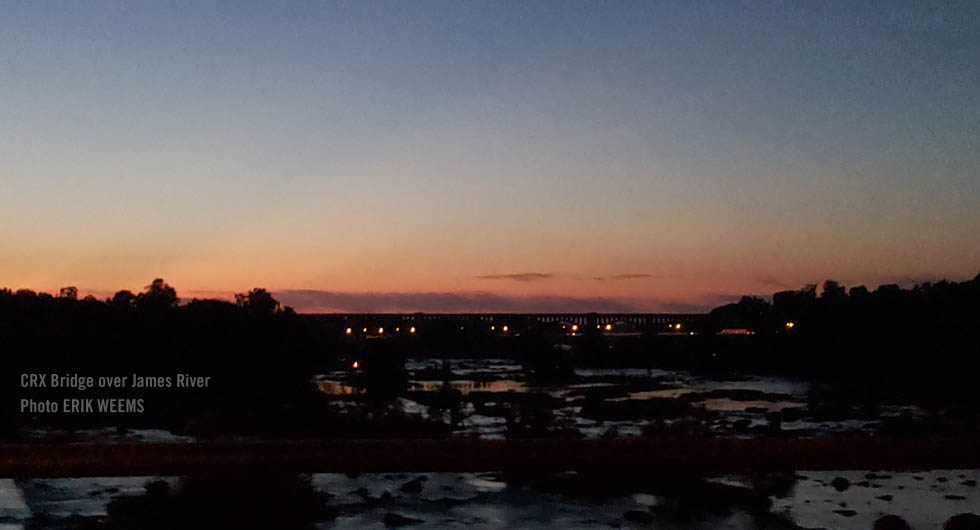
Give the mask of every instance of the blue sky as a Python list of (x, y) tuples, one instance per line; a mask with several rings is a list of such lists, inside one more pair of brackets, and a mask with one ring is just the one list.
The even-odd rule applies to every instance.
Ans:
[(602, 298), (651, 310), (670, 304), (708, 305), (731, 293), (763, 293), (833, 277), (850, 284), (974, 276), (980, 268), (980, 6), (973, 2), (587, 2), (242, 2), (68, 2), (0, 3), (0, 284), (51, 290), (65, 284), (95, 291), (140, 287), (159, 275), (186, 291), (233, 292), (254, 287), (372, 295), (424, 293), (588, 300)]

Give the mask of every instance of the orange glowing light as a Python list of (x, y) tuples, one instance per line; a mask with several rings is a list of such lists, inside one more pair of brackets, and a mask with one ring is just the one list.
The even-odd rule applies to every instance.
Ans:
[(353, 370), (354, 369), (358, 369), (359, 367), (359, 363), (358, 361), (354, 361), (352, 365)]
[(509, 328), (506, 325), (502, 327), (502, 331), (504, 332), (508, 332)]
[(416, 332), (416, 328), (414, 326), (410, 328), (409, 332), (413, 334)]
[(676, 324), (675, 324), (674, 328), (677, 330), (680, 330), (682, 326), (681, 325), (680, 323)]
[(378, 334), (383, 334), (384, 330), (384, 328), (383, 327), (379, 327), (378, 330)]
[(605, 329), (607, 331), (611, 331), (612, 329), (612, 325), (610, 324), (606, 324)]
[(579, 327), (578, 325), (572, 325), (571, 330), (574, 332), (578, 331)]
[(350, 328), (346, 328), (345, 333), (348, 335), (352, 334), (352, 329)]
[(785, 325), (786, 329), (792, 329), (795, 327), (795, 323), (793, 322), (787, 322)]

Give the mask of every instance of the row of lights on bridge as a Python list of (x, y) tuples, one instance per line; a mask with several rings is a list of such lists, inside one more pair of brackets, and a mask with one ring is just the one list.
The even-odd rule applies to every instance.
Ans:
[[(603, 329), (606, 331), (612, 331), (613, 327), (611, 323), (603, 325), (596, 325), (596, 329)], [(683, 326), (679, 323), (668, 325), (668, 328), (679, 331)], [(573, 333), (579, 331), (579, 325), (575, 324), (570, 326)], [(345, 331), (345, 335), (349, 336), (353, 334), (353, 329), (349, 327)], [(505, 325), (501, 327), (501, 331), (505, 333), (509, 332), (509, 327)], [(415, 334), (417, 330), (415, 326), (409, 328), (409, 334)], [(377, 334), (380, 335), (384, 334), (384, 328), (380, 326), (377, 330)], [(792, 322), (788, 322), (786, 326), (787, 329), (791, 329), (796, 325)], [(361, 333), (368, 333), (368, 328), (364, 327)], [(496, 331), (496, 326), (491, 326), (490, 331)], [(400, 332), (400, 327), (396, 327), (395, 330), (396, 333)], [(462, 326), (460, 329), (464, 329)]]
[[(345, 335), (349, 336), (353, 334), (354, 330), (349, 327), (345, 329)], [(501, 327), (501, 331), (505, 333), (509, 332), (509, 326), (505, 325)], [(409, 328), (409, 334), (415, 334), (417, 330), (416, 327), (413, 326)], [(377, 330), (377, 334), (380, 335), (384, 334), (384, 327), (378, 327)], [(368, 333), (368, 327), (362, 328), (362, 333)], [(400, 332), (400, 327), (396, 327), (395, 330), (396, 333)], [(495, 326), (491, 326), (491, 330), (493, 331), (497, 328)], [(460, 329), (464, 329), (462, 326)]]
[[(612, 331), (613, 327), (612, 324), (607, 324), (604, 326), (597, 324), (595, 329), (603, 329), (606, 331)], [(670, 329), (680, 330), (683, 326), (679, 323), (675, 324), (672, 324), (667, 327)], [(572, 332), (576, 332), (579, 330), (579, 326), (577, 324), (573, 324), (570, 328)], [(562, 326), (563, 329), (566, 326)]]
[[(606, 331), (612, 331), (613, 327), (612, 324), (605, 324), (605, 326), (600, 325), (596, 325), (596, 329), (603, 329)], [(682, 328), (682, 324), (676, 323), (668, 326), (669, 329), (673, 329), (679, 332)], [(795, 323), (790, 321), (785, 323), (785, 328), (788, 330), (795, 328)], [(349, 327), (345, 329), (345, 334), (349, 336), (353, 334), (353, 329)], [(572, 324), (571, 329), (573, 333), (578, 331), (580, 327), (576, 324)], [(509, 332), (509, 327), (505, 325), (501, 327), (501, 331), (505, 333)], [(415, 326), (409, 328), (409, 334), (415, 334), (417, 330)], [(380, 326), (377, 330), (377, 334), (380, 335), (384, 334), (384, 328)], [(362, 330), (363, 334), (368, 332), (368, 328), (364, 327)], [(495, 331), (497, 326), (490, 326), (491, 331)], [(400, 332), (400, 327), (396, 327), (395, 330), (396, 333)], [(462, 326), (460, 329), (464, 329)]]
[[(345, 329), (345, 334), (349, 336), (353, 334), (353, 329), (349, 327)], [(378, 335), (384, 334), (384, 327), (380, 327), (376, 329)], [(409, 334), (415, 334), (417, 329), (413, 326), (409, 328)], [(368, 333), (368, 328), (364, 327), (362, 330), (363, 333)], [(400, 332), (400, 327), (395, 327), (395, 333)]]

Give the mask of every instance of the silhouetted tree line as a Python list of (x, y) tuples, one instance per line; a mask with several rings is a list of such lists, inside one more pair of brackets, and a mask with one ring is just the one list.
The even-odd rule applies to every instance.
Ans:
[[(197, 299), (182, 303), (174, 288), (158, 278), (140, 292), (120, 291), (105, 300), (80, 296), (74, 287), (63, 288), (57, 296), (25, 290), (0, 289), (0, 382), (1, 432), (32, 424), (90, 428), (96, 424), (164, 427), (193, 434), (248, 432), (295, 435), (306, 430), (318, 435), (327, 399), (311, 384), (311, 375), (331, 369), (332, 362), (360, 358), (367, 367), (388, 365), (376, 361), (405, 358), (403, 341), (349, 341), (341, 330), (326, 328), (314, 318), (301, 318), (290, 308), (281, 306), (267, 290), (258, 288), (235, 296), (235, 302)], [(886, 284), (872, 291), (862, 286), (850, 288), (828, 280), (818, 295), (817, 285), (775, 293), (771, 301), (751, 296), (712, 310), (698, 329), (698, 337), (645, 337), (651, 348), (636, 357), (680, 368), (770, 372), (868, 386), (884, 384), (947, 403), (980, 404), (980, 275), (971, 281), (925, 283), (908, 290)], [(179, 373), (212, 377), (208, 389), (145, 389), (73, 391), (47, 388), (21, 389), (20, 375), (26, 373), (175, 377)], [(145, 398), (146, 413), (126, 415), (34, 415), (18, 412), (20, 398), (102, 397)], [(561, 364), (553, 344), (530, 332), (519, 345), (526, 357)], [(364, 375), (378, 387), (403, 388), (403, 367), (366, 371)], [(433, 322), (420, 340), (432, 340), (431, 350), (445, 353), (447, 337), (459, 336), (457, 328), (442, 330)], [(755, 335), (726, 337), (714, 333), (729, 328), (747, 329)], [(592, 337), (594, 351), (607, 352), (610, 345), (604, 338)], [(375, 350), (364, 349), (371, 342)]]
[(961, 282), (927, 282), (906, 290), (894, 284), (882, 285), (872, 291), (863, 286), (848, 288), (835, 281), (827, 280), (818, 296), (816, 285), (807, 285), (803, 289), (776, 292), (771, 302), (757, 297), (744, 297), (738, 302), (717, 308), (709, 313), (707, 324), (714, 331), (740, 327), (777, 341), (769, 341), (769, 364), (781, 371), (803, 376), (836, 379), (858, 379), (875, 383), (893, 381), (920, 385), (939, 396), (947, 391), (978, 390), (980, 381), (980, 274), (972, 280)]
[[(100, 424), (165, 427), (178, 431), (232, 431), (293, 432), (307, 423), (321, 396), (310, 383), (311, 361), (324, 352), (313, 334), (290, 307), (282, 307), (267, 290), (259, 288), (237, 295), (234, 302), (195, 299), (181, 304), (175, 288), (158, 278), (139, 293), (122, 290), (103, 301), (90, 296), (80, 300), (74, 287), (62, 289), (59, 296), (25, 290), (0, 289), (0, 353), (3, 365), (1, 394), (4, 420), (0, 430), (9, 431), (25, 424), (92, 427)], [(82, 392), (53, 388), (22, 389), (20, 375), (26, 373), (75, 373), (94, 376), (160, 376), (173, 378), (179, 373), (212, 377), (208, 388), (114, 389), (93, 389)], [(83, 398), (145, 398), (144, 414), (104, 415), (35, 415), (20, 413), (20, 398), (40, 399)]]

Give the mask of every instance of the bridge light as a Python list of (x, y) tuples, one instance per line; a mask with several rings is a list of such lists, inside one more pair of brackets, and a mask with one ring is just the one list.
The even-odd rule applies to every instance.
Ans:
[(678, 323), (674, 325), (674, 327), (676, 330), (680, 330), (682, 326), (680, 323)]
[(352, 365), (353, 370), (354, 369), (358, 369), (359, 367), (359, 363), (358, 361), (354, 361)]
[(351, 335), (352, 333), (352, 328), (348, 328), (350, 327), (346, 328), (345, 333), (347, 335)]
[(502, 331), (506, 333), (510, 329), (506, 325), (502, 327)]
[(383, 327), (379, 327), (378, 330), (378, 335), (383, 334), (384, 330), (384, 328)]
[(363, 328), (362, 332), (367, 333), (367, 328), (365, 328), (367, 327)]
[(394, 331), (398, 332), (400, 331), (400, 327), (396, 327), (396, 330)]
[(785, 326), (787, 330), (792, 329), (795, 327), (795, 323), (790, 321), (791, 322), (786, 322)]
[(579, 327), (577, 324), (573, 324), (575, 325), (572, 325), (571, 330), (574, 332), (578, 331)]
[(610, 324), (606, 324), (605, 329), (607, 331), (611, 331), (612, 329), (612, 325)]
[(409, 332), (412, 334), (414, 334), (416, 332), (416, 328), (414, 326), (410, 328)]

